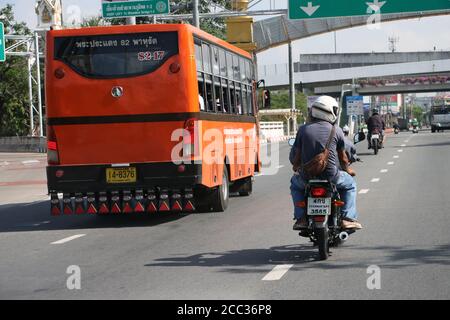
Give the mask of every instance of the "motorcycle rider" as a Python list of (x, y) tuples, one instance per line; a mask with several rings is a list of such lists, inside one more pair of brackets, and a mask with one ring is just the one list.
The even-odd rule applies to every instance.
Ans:
[[(335, 125), (339, 112), (339, 107), (338, 103), (334, 98), (327, 96), (320, 96), (312, 105), (310, 112), (310, 122), (300, 127), (290, 154), (290, 159), (295, 173), (291, 179), (291, 193), (294, 204), (294, 217), (296, 221), (293, 228), (295, 230), (301, 230), (307, 227), (307, 221), (304, 208), (299, 204), (305, 199), (305, 184), (306, 178), (301, 165), (307, 163), (317, 155), (323, 151), (329, 138), (331, 129)], [(342, 227), (346, 229), (362, 229), (361, 224), (357, 221), (356, 200), (357, 190), (355, 181), (353, 177), (355, 173), (349, 166), (350, 163), (345, 151), (345, 138), (341, 128), (336, 126), (335, 134), (331, 142), (329, 150), (329, 157), (325, 171), (316, 178), (327, 180), (336, 185), (342, 199), (345, 203), (342, 209), (343, 218)]]
[(373, 133), (377, 132), (380, 136), (380, 141), (383, 146), (384, 138), (385, 122), (379, 114), (379, 112), (378, 108), (374, 108), (372, 111), (372, 115), (366, 122), (368, 126), (368, 149), (371, 149), (371, 141), (372, 133)]
[(357, 160), (356, 148), (354, 144), (350, 139), (349, 136), (350, 130), (347, 124), (342, 129), (345, 139), (345, 151), (350, 162), (351, 163), (356, 162)]

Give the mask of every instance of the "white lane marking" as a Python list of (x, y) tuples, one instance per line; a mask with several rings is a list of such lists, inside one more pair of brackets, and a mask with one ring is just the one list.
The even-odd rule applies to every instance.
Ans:
[(403, 141), (406, 143), (407, 143), (410, 141), (408, 140)]
[(367, 194), (368, 193), (370, 189), (363, 189), (359, 191), (359, 194)]
[(370, 181), (373, 182), (379, 182), (380, 180), (380, 178), (374, 178)]
[[(264, 176), (268, 175), (263, 172), (260, 172), (254, 175), (256, 177)], [(286, 166), (284, 165), (278, 165), (277, 168), (278, 169), (284, 168)]]
[(73, 240), (81, 237), (86, 236), (86, 234), (80, 234), (72, 236), (50, 243), (53, 244), (63, 244)]
[(0, 162), (0, 166), (8, 166), (10, 163), (6, 161), (2, 161), (4, 162)]
[(395, 162), (389, 162), (386, 164), (390, 165), (394, 165)]
[(393, 156), (394, 159), (398, 159), (399, 157), (400, 156), (397, 155)]
[(399, 154), (400, 153), (404, 151), (401, 149), (398, 150)]
[(401, 147), (406, 147), (406, 144), (402, 144)]
[(380, 170), (380, 173), (387, 173), (388, 171), (388, 169), (384, 169)]
[(284, 265), (278, 265), (273, 268), (267, 275), (266, 274), (262, 280), (263, 281), (273, 281), (280, 280), (288, 271), (292, 266), (293, 268), (293, 264), (286, 264)]
[(39, 163), (41, 161), (37, 160), (25, 160), (27, 161), (22, 161), (22, 164), (26, 165), (27, 164)]

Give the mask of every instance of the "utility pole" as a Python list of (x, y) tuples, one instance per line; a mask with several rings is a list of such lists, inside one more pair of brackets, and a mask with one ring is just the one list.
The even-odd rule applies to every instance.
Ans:
[(195, 27), (200, 28), (199, 10), (199, 0), (193, 0), (193, 23)]

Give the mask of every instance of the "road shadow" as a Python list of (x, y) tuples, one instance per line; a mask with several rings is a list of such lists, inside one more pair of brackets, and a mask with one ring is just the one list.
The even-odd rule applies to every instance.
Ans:
[(50, 201), (39, 201), (37, 202), (0, 205), (0, 233), (13, 232), (26, 232), (39, 231), (60, 230), (83, 229), (121, 228), (140, 227), (152, 227), (181, 219), (188, 216), (188, 214), (173, 213), (141, 214), (136, 213), (115, 215), (111, 214), (105, 216), (84, 214), (80, 215), (75, 214), (71, 215), (51, 216), (50, 211)]
[(446, 141), (444, 142), (433, 143), (423, 144), (419, 144), (406, 146), (403, 148), (412, 148), (429, 147), (443, 147), (450, 146), (450, 141)]
[[(221, 272), (242, 273), (251, 273), (267, 271), (267, 265), (294, 264), (293, 270), (317, 269), (334, 270), (357, 268), (366, 268), (370, 265), (375, 264), (381, 268), (394, 269), (399, 269), (413, 266), (434, 265), (450, 266), (450, 244), (441, 245), (424, 248), (417, 248), (410, 246), (386, 246), (370, 247), (346, 246), (331, 249), (332, 253), (329, 259), (325, 261), (319, 261), (317, 248), (310, 245), (297, 245), (278, 246), (266, 248), (235, 250), (222, 252), (206, 252), (185, 256), (178, 255), (157, 259), (144, 266), (151, 267), (218, 267)], [(380, 253), (368, 258), (360, 254), (374, 251)], [(352, 259), (348, 260), (350, 255)]]
[(235, 250), (223, 252), (207, 252), (186, 256), (175, 256), (157, 259), (153, 263), (144, 264), (148, 267), (215, 267), (228, 268), (224, 270), (239, 273), (252, 273), (256, 271), (261, 271), (254, 268), (263, 267), (265, 271), (268, 265), (291, 264), (314, 262), (319, 260), (317, 249), (312, 245), (304, 245), (294, 244), (296, 245), (281, 246), (266, 248)]

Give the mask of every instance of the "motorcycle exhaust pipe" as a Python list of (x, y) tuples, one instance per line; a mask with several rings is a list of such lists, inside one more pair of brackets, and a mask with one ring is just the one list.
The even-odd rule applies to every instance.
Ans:
[(339, 235), (339, 239), (342, 241), (346, 241), (349, 237), (349, 234), (346, 232), (341, 232)]

